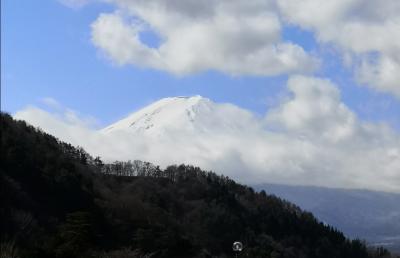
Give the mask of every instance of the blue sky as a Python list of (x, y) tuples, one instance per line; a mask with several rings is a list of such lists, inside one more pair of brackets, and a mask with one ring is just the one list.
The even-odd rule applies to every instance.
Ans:
[[(65, 106), (78, 111), (82, 114), (93, 116), (100, 122), (99, 126), (104, 126), (122, 118), (127, 114), (156, 100), (164, 97), (182, 95), (201, 95), (218, 102), (229, 102), (263, 115), (274, 101), (286, 93), (285, 84), (289, 74), (282, 74), (273, 76), (245, 75), (233, 76), (220, 71), (201, 71), (179, 77), (166, 71), (150, 68), (140, 68), (134, 65), (117, 65), (104, 55), (91, 41), (91, 23), (97, 19), (99, 13), (113, 12), (114, 6), (101, 3), (92, 3), (79, 8), (69, 8), (55, 0), (44, 0), (39, 2), (31, 0), (6, 0), (2, 2), (1, 39), (1, 87), (1, 110), (13, 113), (30, 105), (41, 105), (41, 100), (48, 97), (53, 98)], [(313, 32), (302, 30), (298, 25), (284, 26), (282, 34), (283, 39), (297, 44), (306, 51), (317, 55), (322, 61), (321, 67), (315, 71), (314, 75), (331, 79), (340, 87), (343, 102), (351, 108), (361, 119), (369, 121), (383, 121), (400, 131), (400, 100), (391, 94), (385, 93), (357, 84), (354, 79), (352, 69), (343, 66), (341, 53), (329, 44), (317, 43)], [(159, 41), (153, 32), (141, 33), (142, 42), (152, 47), (158, 47)]]
[[(69, 143), (83, 147), (94, 156), (101, 156), (105, 161), (136, 159), (146, 160), (162, 166), (184, 162), (219, 172), (246, 183), (262, 182), (370, 189), (400, 192), (400, 17), (400, 2), (396, 0), (359, 0), (325, 1), (321, 6), (321, 0), (262, 0), (258, 1), (236, 0), (181, 0), (41, 0), (3, 0), (2, 4), (1, 31), (1, 109)], [(158, 113), (167, 123), (157, 132), (147, 135), (128, 127), (106, 135), (96, 130), (113, 123), (162, 97), (200, 95), (219, 103), (230, 103), (256, 114), (256, 117), (233, 106), (212, 104), (204, 99), (194, 98), (186, 101), (203, 101), (198, 110), (199, 122), (194, 126), (182, 116), (163, 112)], [(181, 115), (187, 104), (178, 102), (175, 112)], [(203, 121), (207, 126), (207, 133), (199, 133)]]

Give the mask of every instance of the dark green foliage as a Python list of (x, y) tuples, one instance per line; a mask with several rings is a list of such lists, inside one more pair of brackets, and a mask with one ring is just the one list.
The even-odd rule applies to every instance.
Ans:
[(0, 219), (1, 235), (0, 257), (118, 257), (233, 257), (231, 246), (234, 241), (243, 241), (245, 248), (239, 257), (289, 257), (331, 258), (391, 257), (385, 249), (368, 252), (364, 243), (357, 240), (349, 241), (338, 231), (317, 221), (312, 214), (304, 212), (292, 204), (264, 192), (256, 193), (253, 189), (236, 183), (231, 179), (190, 166), (171, 166), (164, 170), (149, 163), (139, 161), (105, 164), (98, 158), (93, 159), (84, 150), (59, 141), (53, 137), (20, 121), (15, 121), (8, 115), (1, 114)]
[(66, 220), (59, 228), (57, 236), (57, 247), (55, 251), (57, 257), (78, 257), (80, 253), (87, 250), (91, 245), (93, 241), (93, 236), (92, 219), (89, 212), (75, 212), (67, 214)]

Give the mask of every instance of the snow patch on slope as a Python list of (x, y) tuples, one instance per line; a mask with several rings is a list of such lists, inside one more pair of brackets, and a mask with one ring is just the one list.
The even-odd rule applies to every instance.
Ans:
[[(213, 102), (209, 99), (197, 95), (192, 97), (183, 97), (185, 96), (164, 98), (140, 110), (129, 115), (125, 118), (101, 130), (101, 133), (108, 134), (126, 132), (153, 137), (165, 137), (170, 132), (178, 131), (182, 133), (191, 134), (199, 134), (212, 133), (218, 131), (223, 131), (230, 132), (234, 131), (247, 130), (248, 128), (243, 126), (243, 121), (237, 121), (238, 116), (242, 119), (246, 119), (250, 124), (254, 118), (251, 113), (243, 110), (231, 104), (218, 104)], [(255, 121), (252, 122), (255, 126)]]

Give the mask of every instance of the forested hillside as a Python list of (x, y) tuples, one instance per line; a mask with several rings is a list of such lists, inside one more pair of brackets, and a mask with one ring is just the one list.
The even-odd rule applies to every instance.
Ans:
[(139, 161), (105, 164), (98, 158), (93, 158), (80, 148), (76, 148), (20, 121), (14, 121), (8, 114), (1, 114), (0, 221), (0, 257), (96, 257), (100, 258), (151, 257), (232, 257), (232, 242), (242, 241), (245, 249), (238, 257), (294, 257), (348, 258), (391, 257), (385, 249), (370, 250), (359, 240), (348, 240), (338, 231), (317, 221), (312, 214), (302, 211), (292, 204), (263, 192), (255, 192), (252, 188), (238, 184), (228, 178), (187, 165), (171, 166), (163, 170), (149, 163)]
[(354, 238), (360, 237), (366, 240), (369, 245), (383, 245), (388, 249), (394, 252), (400, 252), (400, 194), (385, 192), (379, 192), (367, 190), (347, 189), (341, 189), (310, 186), (295, 186), (272, 184), (260, 184), (254, 185), (254, 189), (258, 190), (267, 189), (268, 192), (294, 203), (303, 209), (311, 212), (320, 220), (334, 226), (343, 232), (346, 236)]

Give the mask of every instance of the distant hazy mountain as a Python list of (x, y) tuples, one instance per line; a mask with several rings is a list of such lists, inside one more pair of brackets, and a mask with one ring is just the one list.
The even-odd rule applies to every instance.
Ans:
[(369, 244), (376, 245), (383, 245), (389, 249), (393, 250), (400, 251), (400, 194), (362, 190), (355, 190), (337, 189), (317, 187), (278, 185), (276, 184), (264, 184), (255, 186), (259, 190), (263, 189), (268, 193), (274, 194), (298, 205), (303, 209), (311, 212), (322, 221), (336, 227), (350, 237), (366, 239)]

